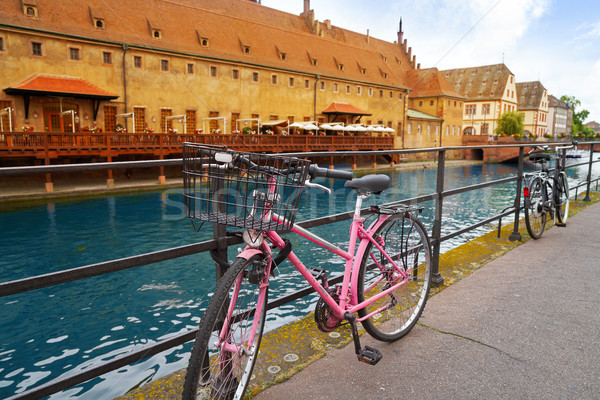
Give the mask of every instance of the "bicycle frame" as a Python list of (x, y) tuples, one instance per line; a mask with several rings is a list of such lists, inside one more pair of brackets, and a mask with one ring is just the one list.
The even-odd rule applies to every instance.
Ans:
[[(291, 227), (291, 231), (299, 235), (321, 247), (345, 259), (346, 263), (339, 298), (339, 303), (332, 297), (328, 291), (310, 272), (292, 250), (287, 257), (298, 271), (323, 299), (339, 319), (344, 319), (347, 312), (354, 313), (387, 295), (409, 281), (409, 276), (399, 267), (391, 256), (387, 254), (378, 241), (374, 238), (373, 233), (394, 214), (381, 214), (366, 230), (363, 225), (365, 220), (360, 214), (362, 202), (366, 197), (358, 195), (356, 203), (355, 211), (350, 229), (350, 235), (347, 252), (315, 234), (295, 224)], [(365, 251), (369, 243), (373, 244), (386, 258), (402, 277), (400, 281), (386, 290), (371, 298), (358, 304), (358, 293), (357, 284), (359, 269)], [(279, 234), (273, 231), (268, 231), (264, 233), (274, 245), (280, 249), (284, 249), (285, 243)], [(270, 253), (268, 246), (261, 246), (263, 249), (254, 249), (247, 247), (238, 257), (248, 258), (259, 253), (264, 253), (265, 249)], [(382, 309), (378, 309), (356, 320), (360, 322), (378, 313)], [(273, 221), (282, 222), (282, 218), (273, 213), (271, 217)], [(361, 241), (356, 245), (357, 237)]]

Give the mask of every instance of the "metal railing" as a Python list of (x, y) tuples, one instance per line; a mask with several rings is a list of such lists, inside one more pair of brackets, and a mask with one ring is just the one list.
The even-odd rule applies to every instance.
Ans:
[[(437, 159), (437, 176), (436, 189), (434, 193), (387, 204), (413, 204), (433, 200), (435, 204), (434, 222), (431, 234), (432, 254), (432, 264), (435, 284), (440, 285), (444, 282), (439, 270), (440, 244), (445, 241), (508, 216), (514, 215), (514, 229), (509, 239), (514, 241), (523, 239), (519, 233), (519, 225), (524, 162), (524, 149), (533, 144), (515, 145), (450, 147), (408, 150), (348, 152), (339, 153), (331, 152), (293, 153), (299, 157), (335, 157), (362, 156), (375, 157), (380, 155), (420, 153), (434, 153)], [(241, 243), (240, 238), (224, 236), (224, 227), (215, 225), (215, 239), (197, 243), (84, 266), (12, 281), (0, 283), (0, 297), (21, 293), (145, 265), (195, 254), (211, 250), (224, 251), (229, 246)], [(497, 180), (449, 190), (444, 189), (444, 177), (446, 166), (446, 152), (451, 151), (474, 149), (484, 149), (489, 147), (511, 147), (518, 148), (519, 154), (517, 175)], [(505, 209), (499, 214), (443, 236), (441, 232), (443, 221), (443, 201), (446, 197), (510, 182), (516, 182), (514, 205)], [(82, 372), (51, 381), (11, 397), (10, 400), (39, 399), (72, 387), (76, 385), (180, 345), (194, 339), (197, 328), (173, 337), (117, 357), (89, 368)], [(159, 167), (181, 164), (181, 159), (148, 161), (27, 167), (0, 168), (0, 176), (7, 176), (124, 168)], [(573, 188), (577, 194), (579, 189), (585, 187), (587, 196), (584, 200), (588, 201), (592, 182), (595, 181), (598, 189), (598, 178), (592, 180), (591, 173), (593, 164), (600, 161), (593, 159), (594, 142), (581, 143), (590, 146), (590, 156), (587, 162), (567, 166), (571, 168), (585, 165), (589, 166), (587, 179)], [(354, 212), (345, 212), (329, 216), (309, 220), (298, 223), (301, 227), (310, 228), (350, 219)], [(269, 302), (268, 309), (275, 308), (305, 296), (314, 291), (308, 285), (305, 289)], [(331, 284), (337, 283), (341, 276), (330, 279)], [(548, 143), (549, 146), (559, 146), (565, 143)]]

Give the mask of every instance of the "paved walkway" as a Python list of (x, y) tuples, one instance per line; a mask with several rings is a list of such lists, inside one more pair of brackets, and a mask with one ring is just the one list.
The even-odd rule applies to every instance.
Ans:
[(380, 349), (385, 356), (377, 366), (369, 366), (357, 361), (352, 346), (329, 350), (324, 358), (310, 365), (287, 381), (258, 394), (256, 400), (283, 399), (469, 399), (600, 399), (600, 203), (596, 203), (570, 219), (566, 228), (552, 227), (539, 241), (530, 240), (431, 298), (418, 325), (403, 340), (390, 344), (377, 342), (363, 334), (362, 342)]

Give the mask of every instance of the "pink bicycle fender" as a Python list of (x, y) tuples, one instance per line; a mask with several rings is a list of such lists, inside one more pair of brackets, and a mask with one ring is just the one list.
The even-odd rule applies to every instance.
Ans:
[(236, 256), (243, 258), (247, 260), (251, 258), (253, 256), (258, 254), (262, 254), (263, 252), (259, 249), (246, 248), (240, 253)]

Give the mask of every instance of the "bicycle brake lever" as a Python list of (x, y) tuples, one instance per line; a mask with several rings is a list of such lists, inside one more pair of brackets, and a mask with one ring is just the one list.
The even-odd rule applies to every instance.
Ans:
[(322, 185), (314, 183), (313, 184), (310, 180), (306, 180), (305, 182), (305, 186), (308, 187), (312, 187), (320, 189), (326, 191), (330, 196), (331, 194), (331, 189)]

